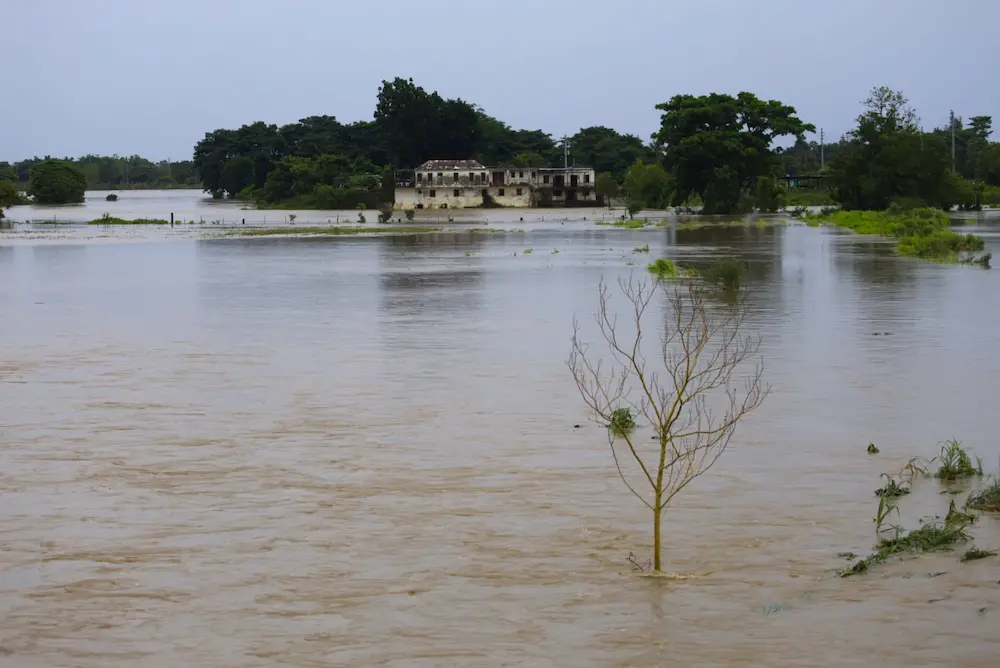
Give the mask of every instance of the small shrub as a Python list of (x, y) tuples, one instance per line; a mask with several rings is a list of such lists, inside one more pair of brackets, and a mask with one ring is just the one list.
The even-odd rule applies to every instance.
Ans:
[(738, 260), (731, 258), (726, 258), (714, 262), (701, 272), (702, 277), (708, 282), (728, 291), (734, 291), (739, 290), (743, 282), (744, 270), (743, 264)]
[(366, 223), (366, 218), (363, 212), (359, 212), (358, 215), (358, 221), (361, 225)]
[(297, 216), (296, 214), (289, 214), (288, 217), (290, 223), (294, 224), (295, 220), (296, 220)]
[(384, 206), (379, 210), (378, 217), (378, 222), (382, 224), (387, 224), (392, 222), (393, 210), (390, 206)]
[(407, 221), (411, 222), (414, 220), (415, 216), (415, 210), (411, 208), (409, 208), (404, 211), (405, 215)]
[(876, 447), (874, 443), (869, 443), (867, 450), (867, 453), (870, 455), (879, 454), (880, 450)]
[(971, 458), (959, 442), (955, 440), (950, 440), (942, 447), (939, 456), (935, 459), (941, 464), (934, 476), (943, 480), (952, 480), (983, 475), (982, 463), (981, 459), (977, 458), (977, 465), (973, 466)]
[(633, 251), (635, 253), (648, 253), (649, 251), (649, 247), (647, 243), (645, 246), (639, 247), (634, 248)]
[(642, 202), (636, 199), (629, 199), (626, 206), (626, 210), (628, 215), (630, 219), (634, 219), (635, 215), (642, 211), (644, 207)]
[(526, 249), (521, 253), (524, 255), (530, 254), (533, 253), (533, 249), (529, 248), (530, 249)]
[(106, 196), (105, 200), (111, 202), (117, 201), (118, 199), (118, 195), (114, 193), (111, 193)]
[(636, 425), (634, 417), (630, 408), (626, 407), (620, 407), (613, 410), (611, 414), (610, 428), (618, 432), (623, 432), (633, 429)]
[(363, 202), (359, 202), (356, 206), (356, 210), (362, 211), (367, 210), (367, 205)]

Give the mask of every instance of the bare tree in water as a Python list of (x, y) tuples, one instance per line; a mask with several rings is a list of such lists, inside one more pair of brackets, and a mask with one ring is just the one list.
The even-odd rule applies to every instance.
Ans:
[[(743, 333), (746, 308), (744, 295), (727, 304), (707, 304), (704, 289), (693, 280), (678, 283), (630, 278), (618, 281), (629, 308), (627, 325), (619, 326), (618, 317), (611, 309), (611, 292), (603, 280), (599, 286), (599, 303), (596, 320), (609, 353), (605, 361), (594, 355), (580, 338), (579, 322), (575, 320), (572, 350), (568, 362), (581, 396), (598, 421), (608, 426), (608, 438), (619, 475), (630, 491), (652, 511), (654, 543), (653, 571), (661, 574), (661, 522), (663, 511), (677, 494), (708, 470), (726, 450), (738, 423), (760, 405), (771, 389), (762, 382), (763, 363), (759, 361), (741, 378), (736, 373), (758, 355), (761, 338)], [(653, 299), (658, 296), (665, 302), (666, 324), (652, 358), (643, 351), (645, 316)], [(633, 420), (633, 416), (651, 425), (656, 436), (641, 435)]]

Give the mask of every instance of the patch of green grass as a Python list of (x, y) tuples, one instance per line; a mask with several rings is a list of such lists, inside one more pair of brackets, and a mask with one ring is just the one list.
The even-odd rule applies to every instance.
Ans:
[(970, 494), (966, 503), (966, 507), (974, 510), (1000, 512), (1000, 479), (994, 476), (990, 476), (989, 484), (975, 491)]
[(422, 234), (436, 232), (440, 228), (420, 227), (382, 227), (376, 228), (330, 226), (326, 227), (263, 228), (240, 230), (234, 232), (234, 236), (266, 236), (289, 235), (324, 235), (335, 236), (368, 234), (379, 235), (393, 235)]
[(630, 408), (626, 407), (620, 407), (613, 410), (610, 417), (610, 423), (609, 427), (615, 431), (620, 432), (624, 432), (633, 429), (636, 425), (634, 417)]
[(87, 225), (168, 225), (170, 221), (163, 219), (150, 219), (146, 218), (134, 219), (123, 219), (106, 214), (100, 218), (89, 221)]
[(645, 245), (641, 247), (637, 247), (633, 249), (633, 253), (648, 253), (649, 251), (649, 247), (647, 243), (646, 245)]
[(949, 481), (963, 478), (983, 476), (982, 460), (977, 457), (977, 462), (974, 467), (971, 458), (959, 441), (949, 440), (941, 449), (939, 456), (934, 460), (941, 464), (934, 476), (940, 479)]
[(974, 547), (966, 551), (960, 561), (965, 562), (982, 559), (998, 555), (996, 551), (984, 550)]
[(897, 239), (897, 251), (902, 255), (944, 262), (958, 262), (964, 253), (971, 253), (983, 250), (985, 245), (983, 239), (977, 236), (957, 233), (949, 229), (950, 221), (945, 213), (936, 209), (922, 208), (909, 210), (877, 211), (823, 211), (818, 214), (806, 214), (805, 218), (808, 225), (828, 224), (850, 230), (858, 234), (883, 236)]
[(527, 249), (526, 249), (521, 253), (524, 255), (530, 254), (533, 253), (533, 249), (531, 248)]

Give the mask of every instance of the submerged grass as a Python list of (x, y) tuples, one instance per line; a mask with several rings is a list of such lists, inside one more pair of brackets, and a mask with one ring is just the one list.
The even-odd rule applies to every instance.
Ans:
[(982, 462), (980, 458), (976, 457), (976, 465), (974, 466), (971, 458), (959, 441), (950, 440), (941, 448), (939, 456), (934, 460), (941, 464), (934, 476), (942, 480), (956, 480), (964, 478), (982, 476), (983, 474)]
[(720, 288), (731, 291), (739, 290), (742, 284), (744, 275), (744, 267), (742, 263), (734, 258), (724, 258), (714, 262), (706, 268), (700, 271), (701, 276), (708, 282), (713, 284)]
[(988, 484), (970, 494), (966, 503), (966, 507), (974, 510), (1000, 512), (1000, 479), (992, 475)]
[(984, 550), (974, 547), (966, 551), (966, 553), (962, 556), (961, 561), (964, 562), (982, 559), (998, 555), (996, 551)]
[(897, 251), (903, 255), (944, 262), (958, 262), (964, 253), (972, 253), (984, 250), (984, 240), (977, 236), (958, 233), (949, 229), (950, 221), (945, 213), (935, 209), (924, 208), (901, 211), (825, 211), (818, 214), (805, 214), (808, 225), (828, 224), (850, 230), (858, 234), (897, 238)]
[(875, 495), (881, 497), (890, 498), (897, 498), (911, 493), (911, 487), (909, 482), (905, 480), (899, 480), (887, 474), (883, 473), (881, 477), (886, 478), (886, 483), (884, 487), (875, 490)]
[(234, 231), (234, 236), (266, 236), (289, 235), (330, 235), (334, 236), (367, 234), (382, 235), (424, 234), (438, 231), (440, 228), (406, 226), (400, 227), (388, 227), (384, 226), (376, 228), (364, 227), (319, 226), (315, 227), (273, 228), (261, 228)]

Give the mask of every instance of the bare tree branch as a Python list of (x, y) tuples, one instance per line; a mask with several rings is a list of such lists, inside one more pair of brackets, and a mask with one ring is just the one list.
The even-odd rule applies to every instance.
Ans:
[[(743, 334), (746, 311), (745, 294), (726, 307), (709, 306), (703, 287), (693, 281), (673, 285), (631, 277), (619, 280), (620, 293), (630, 302), (631, 330), (625, 333), (611, 307), (612, 297), (608, 286), (601, 280), (595, 322), (611, 356), (607, 366), (590, 354), (587, 346), (581, 339), (579, 321), (575, 321), (570, 355), (567, 363), (582, 398), (596, 420), (608, 427), (608, 438), (616, 468), (628, 490), (654, 512), (654, 571), (660, 571), (660, 515), (675, 496), (711, 468), (727, 448), (738, 424), (762, 403), (771, 389), (762, 382), (763, 363), (759, 360), (739, 390), (735, 376), (738, 370), (758, 355), (762, 338)], [(666, 317), (658, 358), (663, 368), (651, 369), (643, 347), (644, 318), (652, 305), (662, 302)], [(618, 408), (644, 419), (654, 431), (655, 453), (645, 452), (632, 430), (615, 428), (612, 417)], [(629, 479), (618, 451), (621, 441), (650, 490), (644, 496)], [(720, 417), (710, 402), (719, 404)]]

